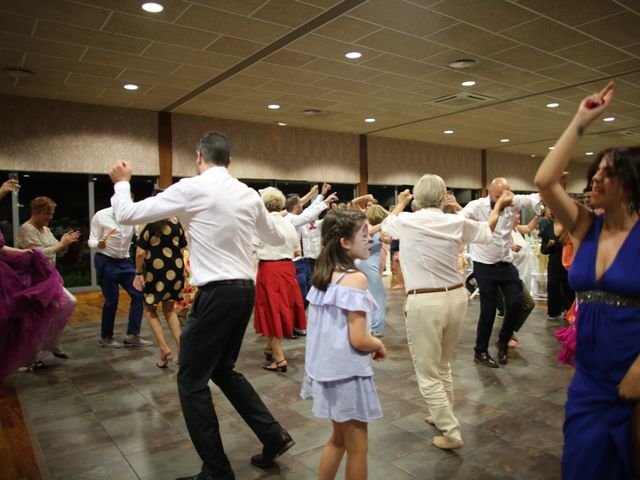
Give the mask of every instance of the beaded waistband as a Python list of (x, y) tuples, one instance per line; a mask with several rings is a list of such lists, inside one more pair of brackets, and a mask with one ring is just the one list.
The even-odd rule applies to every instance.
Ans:
[(577, 302), (581, 304), (588, 303), (596, 303), (609, 305), (624, 308), (628, 307), (635, 308), (640, 308), (640, 298), (626, 297), (616, 295), (608, 292), (595, 290), (597, 291), (584, 291), (576, 292), (576, 296)]

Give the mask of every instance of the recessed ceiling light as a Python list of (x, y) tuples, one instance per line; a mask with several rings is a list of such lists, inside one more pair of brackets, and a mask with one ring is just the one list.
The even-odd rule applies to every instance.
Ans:
[(24, 174), (23, 177), (25, 178), (29, 178), (30, 176), (30, 174)]
[(450, 68), (458, 69), (462, 69), (474, 67), (479, 63), (477, 59), (462, 58), (464, 59), (458, 59), (453, 61), (448, 64)]
[(134, 91), (132, 90), (136, 90), (140, 87), (138, 85), (134, 84), (125, 84), (123, 87), (124, 89)]
[(530, 157), (535, 158), (536, 156), (536, 154), (531, 154)]
[(549, 108), (555, 108), (559, 106), (559, 103), (555, 102), (553, 102), (546, 104), (546, 107)]
[(277, 124), (280, 126), (287, 126), (287, 123), (285, 122), (278, 122)]
[(616, 119), (614, 118), (616, 117), (611, 116), (603, 118), (603, 121), (606, 122), (612, 122)]
[(366, 118), (364, 121), (367, 123), (373, 123), (377, 120), (374, 118)]
[(455, 132), (452, 130), (444, 130), (443, 133), (446, 134), (452, 134)]
[(548, 147), (549, 150), (553, 150), (556, 148), (553, 146)]
[(18, 67), (8, 67), (3, 70), (8, 75), (17, 78), (31, 78), (35, 76), (35, 74), (33, 71)]
[(594, 155), (594, 152), (586, 152), (585, 154), (586, 156), (590, 156)]
[(462, 86), (469, 87), (476, 85), (476, 82), (471, 80), (467, 81), (465, 81), (461, 83)]
[(362, 57), (362, 55), (360, 52), (354, 51), (353, 52), (349, 52), (345, 54), (345, 57), (349, 59), (357, 59)]
[(165, 9), (164, 8), (161, 4), (153, 2), (147, 2), (143, 4), (142, 5), (142, 9), (148, 12), (153, 13), (157, 13), (161, 12)]
[(268, 109), (273, 110), (277, 110), (281, 108), (282, 107), (278, 104), (269, 104), (268, 107)]
[(506, 138), (504, 138), (499, 141), (502, 143), (509, 143), (510, 141), (510, 139)]

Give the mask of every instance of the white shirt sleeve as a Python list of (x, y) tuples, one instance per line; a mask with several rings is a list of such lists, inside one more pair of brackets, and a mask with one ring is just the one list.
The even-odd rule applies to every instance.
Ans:
[(529, 208), (533, 209), (541, 201), (539, 193), (532, 193), (534, 194), (522, 195), (514, 195), (514, 199), (513, 203), (515, 208), (520, 209), (525, 208)]
[(383, 220), (381, 228), (382, 232), (386, 235), (392, 238), (399, 238), (400, 233), (399, 232), (399, 216), (395, 215), (389, 215)]
[(328, 205), (323, 201), (313, 204), (307, 208), (299, 215), (293, 215), (289, 214), (284, 218), (295, 227), (299, 227), (307, 224), (317, 219), (324, 210), (328, 208)]
[(466, 218), (464, 220), (462, 232), (462, 243), (476, 243), (485, 244), (490, 243), (493, 237), (488, 223), (484, 222), (480, 222)]
[(277, 246), (283, 245), (286, 241), (286, 237), (280, 232), (261, 199), (256, 193), (258, 213), (256, 217), (256, 222), (255, 227), (257, 236), (264, 242), (270, 245)]
[(464, 207), (460, 213), (467, 218), (475, 220), (478, 220), (477, 211), (477, 210), (479, 203), (479, 202), (475, 200), (470, 202)]
[(184, 191), (179, 183), (172, 185), (162, 192), (155, 196), (134, 203), (131, 198), (129, 182), (121, 181), (114, 185), (114, 194), (111, 199), (111, 204), (114, 208), (114, 212), (117, 223), (125, 225), (134, 225), (142, 223), (148, 223), (179, 215), (185, 211), (188, 201)]
[(99, 241), (102, 237), (102, 226), (97, 214), (95, 214), (91, 220), (90, 231), (90, 235), (88, 241), (88, 246), (92, 249), (96, 249)]

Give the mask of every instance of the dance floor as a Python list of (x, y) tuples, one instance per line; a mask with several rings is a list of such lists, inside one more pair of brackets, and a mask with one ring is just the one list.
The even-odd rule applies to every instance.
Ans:
[[(537, 307), (520, 333), (522, 348), (512, 351), (509, 364), (496, 370), (474, 364), (472, 359), (479, 302), (471, 300), (462, 339), (453, 362), (455, 412), (461, 422), (465, 447), (455, 451), (441, 451), (430, 444), (437, 430), (424, 421), (427, 409), (419, 393), (406, 341), (402, 311), (404, 294), (389, 290), (385, 343), (389, 352), (388, 360), (374, 365), (376, 383), (385, 418), (369, 423), (369, 478), (374, 480), (435, 479), (560, 479), (563, 409), (572, 370), (557, 363), (556, 357), (560, 348), (552, 333), (560, 324), (547, 321), (544, 307)], [(199, 472), (200, 461), (192, 446), (182, 417), (176, 386), (177, 365), (163, 370), (156, 368), (157, 347), (111, 350), (98, 347), (100, 299), (96, 293), (80, 297), (81, 307), (64, 332), (62, 344), (71, 358), (65, 361), (47, 357), (49, 368), (32, 373), (18, 373), (12, 377), (45, 479), (170, 479)], [(253, 384), (275, 416), (292, 435), (297, 444), (279, 459), (277, 466), (265, 471), (251, 466), (248, 459), (260, 450), (261, 444), (214, 385), (211, 392), (220, 421), (224, 446), (238, 480), (261, 479), (316, 479), (322, 447), (332, 430), (329, 422), (313, 418), (310, 401), (300, 400), (299, 393), (304, 367), (304, 338), (283, 341), (290, 369), (285, 373), (272, 373), (261, 369), (263, 342), (249, 326), (237, 367)], [(117, 319), (116, 336), (121, 335), (126, 327), (124, 303)], [(145, 323), (142, 336), (152, 339)], [(492, 340), (492, 353), (499, 323), (498, 319)], [(345, 476), (344, 461), (337, 478)]]

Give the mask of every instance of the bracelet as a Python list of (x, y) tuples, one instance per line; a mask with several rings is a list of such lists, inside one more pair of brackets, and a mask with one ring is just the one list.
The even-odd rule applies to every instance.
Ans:
[(138, 275), (142, 276), (143, 274), (143, 272), (135, 272), (135, 275), (138, 276)]

